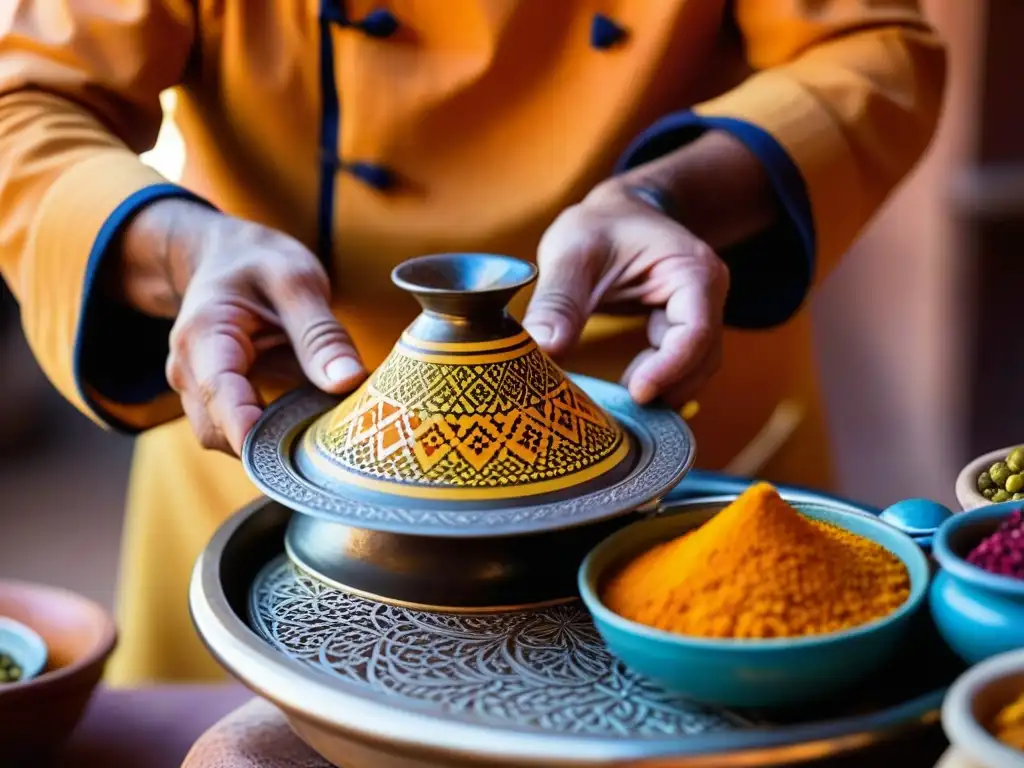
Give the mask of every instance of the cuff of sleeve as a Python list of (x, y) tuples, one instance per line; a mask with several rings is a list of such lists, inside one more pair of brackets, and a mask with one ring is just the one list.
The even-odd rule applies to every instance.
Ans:
[(815, 253), (815, 228), (806, 186), (799, 170), (787, 152), (771, 134), (750, 122), (729, 117), (702, 116), (691, 110), (666, 116), (657, 122), (635, 140), (619, 163), (618, 172), (649, 162), (690, 142), (709, 129), (726, 131), (744, 143), (761, 162), (772, 183), (785, 215), (775, 227), (722, 253), (722, 258), (730, 267), (731, 287), (725, 310), (725, 322), (732, 327), (751, 329), (767, 328), (782, 324), (800, 309), (807, 295), (813, 278)]
[(95, 284), (100, 265), (117, 241), (124, 226), (144, 205), (162, 197), (191, 195), (169, 182), (127, 150), (104, 150), (66, 170), (43, 198), (28, 244), (34, 258), (28, 260), (22, 307), (26, 333), (38, 360), (53, 383), (71, 402), (97, 422), (133, 433), (180, 416), (180, 404), (163, 379), (169, 325), (104, 301)]
[(151, 317), (106, 298), (97, 284), (97, 278), (107, 258), (115, 254), (123, 231), (137, 213), (151, 203), (167, 198), (182, 198), (206, 204), (197, 195), (178, 185), (162, 181), (136, 190), (116, 207), (102, 224), (90, 250), (83, 288), (82, 306), (74, 353), (74, 373), (79, 390), (89, 404), (108, 424), (128, 433), (138, 432), (142, 426), (137, 423), (126, 423), (116, 415), (118, 411), (145, 406), (171, 393), (165, 374), (172, 321)]

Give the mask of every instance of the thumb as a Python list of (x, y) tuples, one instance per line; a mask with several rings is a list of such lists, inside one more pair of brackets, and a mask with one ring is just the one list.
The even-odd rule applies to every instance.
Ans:
[(538, 254), (539, 274), (538, 281), (525, 315), (523, 325), (544, 351), (554, 356), (564, 354), (576, 344), (592, 310), (593, 297), (600, 269), (601, 260), (596, 249), (577, 246), (564, 247), (561, 243), (545, 239)]
[(304, 373), (312, 383), (325, 391), (339, 394), (351, 390), (365, 378), (366, 370), (350, 337), (331, 312), (328, 287), (319, 285), (319, 281), (304, 280), (297, 275), (288, 288), (273, 297), (278, 315)]

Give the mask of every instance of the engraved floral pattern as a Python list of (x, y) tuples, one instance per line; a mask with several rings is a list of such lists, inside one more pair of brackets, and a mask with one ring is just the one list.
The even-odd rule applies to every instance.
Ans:
[(674, 698), (630, 672), (606, 652), (584, 608), (573, 605), (534, 611), (485, 615), (431, 614), (364, 600), (333, 589), (298, 572), (283, 557), (271, 563), (256, 580), (251, 595), (251, 622), (258, 633), (274, 648), (369, 696), (384, 697), (398, 707), (426, 708), (444, 716), (464, 718), (494, 727), (620, 738), (662, 738), (734, 728), (746, 723), (726, 712), (705, 708)]

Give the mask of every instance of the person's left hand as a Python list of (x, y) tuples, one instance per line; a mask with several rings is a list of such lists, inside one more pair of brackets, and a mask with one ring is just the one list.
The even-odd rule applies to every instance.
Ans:
[(713, 249), (657, 208), (635, 196), (623, 182), (614, 179), (593, 190), (584, 201), (564, 211), (544, 234), (538, 252), (539, 280), (523, 323), (544, 350), (557, 358), (575, 345), (591, 313), (649, 312), (648, 332), (649, 348), (641, 352), (628, 367), (622, 381), (635, 401), (643, 405), (659, 397), (675, 407), (682, 407), (720, 366), (724, 307), (729, 285), (729, 270)]

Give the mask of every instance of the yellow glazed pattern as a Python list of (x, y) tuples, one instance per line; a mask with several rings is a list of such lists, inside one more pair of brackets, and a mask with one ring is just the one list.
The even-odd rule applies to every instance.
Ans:
[(405, 335), (375, 374), (354, 394), (305, 433), (310, 455), (328, 475), (357, 487), (420, 499), (494, 499), (554, 492), (577, 486), (619, 465), (629, 455), (629, 442), (621, 428), (564, 375), (524, 331), (514, 336), (485, 342), (425, 342)]

